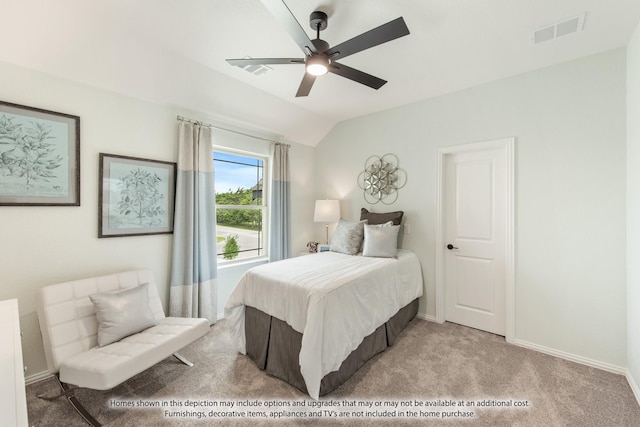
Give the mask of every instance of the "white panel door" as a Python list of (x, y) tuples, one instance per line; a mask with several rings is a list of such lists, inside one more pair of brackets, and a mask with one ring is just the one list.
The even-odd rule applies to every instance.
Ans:
[(444, 243), (446, 247), (444, 256), (445, 290), (445, 320), (505, 336), (506, 325), (505, 312), (505, 284), (507, 180), (506, 175), (506, 150), (501, 148), (488, 148), (481, 150), (448, 154), (445, 158), (444, 215)]

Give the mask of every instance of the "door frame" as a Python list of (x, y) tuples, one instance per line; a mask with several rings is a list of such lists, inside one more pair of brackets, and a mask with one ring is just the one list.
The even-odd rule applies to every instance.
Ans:
[(515, 137), (443, 147), (438, 148), (437, 155), (436, 200), (435, 270), (436, 286), (436, 322), (445, 323), (445, 298), (446, 292), (444, 280), (445, 274), (445, 216), (445, 160), (447, 156), (460, 153), (493, 149), (504, 149), (506, 158), (506, 208), (505, 216), (506, 220), (505, 265), (505, 338), (507, 342), (513, 343), (515, 339)]

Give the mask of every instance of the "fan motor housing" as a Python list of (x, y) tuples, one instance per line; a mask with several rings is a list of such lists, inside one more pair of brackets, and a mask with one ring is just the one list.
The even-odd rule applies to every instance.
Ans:
[(312, 40), (312, 42), (317, 52), (323, 53), (329, 49), (330, 45), (325, 41), (321, 39), (317, 38), (317, 39)]

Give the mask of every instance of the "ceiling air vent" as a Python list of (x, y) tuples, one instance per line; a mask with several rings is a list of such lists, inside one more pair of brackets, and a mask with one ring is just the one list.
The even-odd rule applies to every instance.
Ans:
[(533, 44), (539, 44), (560, 37), (577, 32), (582, 31), (586, 14), (586, 12), (581, 14), (532, 31), (531, 36), (531, 40)]
[[(264, 64), (251, 64), (253, 65), (248, 65), (241, 67), (239, 67), (250, 73), (254, 75), (259, 76), (266, 74), (269, 70), (270, 71), (274, 69)], [(244, 59), (253, 59), (250, 57), (245, 55)]]

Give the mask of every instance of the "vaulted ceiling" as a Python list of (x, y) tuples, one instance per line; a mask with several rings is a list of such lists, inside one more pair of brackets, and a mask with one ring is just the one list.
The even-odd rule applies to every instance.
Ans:
[[(240, 125), (309, 145), (316, 145), (336, 123), (347, 119), (399, 106), (616, 48), (625, 46), (640, 19), (640, 2), (636, 0), (402, 0), (284, 0), (311, 40), (316, 35), (309, 25), (309, 14), (317, 9), (328, 13), (328, 27), (320, 36), (333, 46), (402, 15), (411, 34), (342, 59), (344, 64), (389, 81), (378, 91), (332, 74), (318, 78), (308, 97), (294, 97), (305, 68), (301, 65), (270, 65), (266, 73), (256, 75), (227, 63), (226, 58), (303, 57), (301, 50), (260, 0), (0, 0), (2, 13), (0, 60), (152, 102), (198, 112), (200, 118)], [(535, 45), (531, 40), (533, 31), (584, 13), (584, 30)]]

